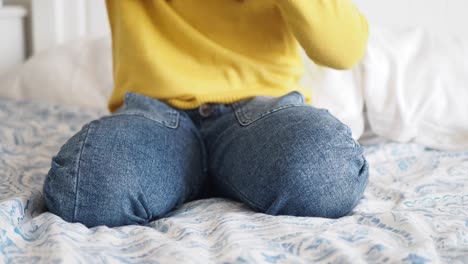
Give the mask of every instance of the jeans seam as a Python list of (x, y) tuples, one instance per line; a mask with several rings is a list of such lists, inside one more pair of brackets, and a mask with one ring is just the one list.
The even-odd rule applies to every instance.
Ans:
[(297, 106), (310, 106), (305, 103), (305, 101), (304, 97), (300, 92), (296, 91), (293, 91), (283, 96), (276, 98), (281, 98), (285, 96), (298, 95), (300, 98), (300, 103), (292, 103), (284, 105), (281, 105), (261, 113), (258, 117), (254, 119), (248, 118), (246, 114), (245, 113), (244, 109), (250, 102), (250, 101), (255, 99), (255, 97), (246, 102), (242, 105), (241, 103), (236, 103), (232, 104), (232, 108), (233, 108), (238, 121), (241, 125), (246, 126), (274, 112), (284, 109)]
[(119, 116), (135, 116), (144, 118), (152, 121), (156, 123), (165, 127), (173, 129), (177, 129), (179, 125), (178, 119), (179, 120), (180, 119), (179, 114), (180, 113), (172, 113), (170, 114), (174, 116), (170, 122), (161, 121), (155, 120), (157, 119), (152, 118), (147, 115), (143, 113), (119, 113), (104, 117), (105, 118), (109, 118)]
[[(180, 114), (178, 110), (174, 108), (165, 102), (158, 99), (154, 98), (141, 94), (133, 92), (127, 92), (124, 97), (124, 104), (125, 108), (129, 107), (131, 109), (126, 109), (122, 112), (118, 112), (113, 115), (121, 115), (128, 114), (124, 111), (130, 112), (129, 116), (130, 115), (141, 115), (147, 118), (159, 123), (163, 125), (174, 129), (178, 127), (178, 123)], [(139, 105), (139, 99), (150, 102), (152, 106), (155, 102), (163, 105), (164, 107), (169, 109), (164, 110), (158, 109), (159, 112), (170, 113), (171, 117), (169, 121), (163, 120), (164, 121), (159, 121), (146, 114), (147, 110), (145, 111), (142, 109), (133, 109), (129, 106), (133, 104)]]
[[(161, 122), (147, 116), (148, 115), (140, 114), (118, 113), (120, 114), (115, 114), (107, 116), (102, 117), (102, 119), (106, 119), (121, 116), (127, 116), (146, 119), (155, 123), (159, 126), (175, 130), (179, 128), (179, 117), (177, 116), (176, 125), (177, 126), (173, 127), (168, 126)], [(145, 205), (142, 205), (146, 213), (148, 222), (152, 220), (153, 219), (153, 215), (150, 211), (147, 206), (149, 205), (148, 201), (149, 201), (143, 187), (140, 182), (141, 181), (138, 181), (138, 185), (142, 194), (143, 198), (145, 201)], [(180, 113), (175, 113), (178, 115)]]
[[(235, 116), (236, 116), (236, 120), (237, 120), (239, 124), (243, 125), (243, 122), (241, 120), (247, 119), (244, 112), (242, 111), (243, 107), (240, 103), (235, 103), (231, 105), (231, 107), (233, 111)], [(242, 116), (239, 116), (240, 115)]]
[(285, 105), (270, 109), (260, 114), (257, 118), (251, 119), (252, 118), (247, 118), (242, 108), (239, 108), (235, 111), (237, 120), (242, 126), (247, 126), (252, 124), (273, 113), (286, 109), (296, 107), (309, 107), (309, 105), (301, 104), (287, 104), (289, 105)]
[[(200, 145), (202, 162), (202, 173), (201, 177), (202, 177), (201, 182), (198, 183), (198, 186), (192, 186), (195, 187), (191, 189), (189, 196), (187, 199), (192, 199), (197, 196), (205, 183), (203, 180), (207, 179), (208, 166), (207, 157), (207, 152), (205, 144), (200, 134), (196, 129), (190, 128), (189, 130), (194, 133)], [(193, 189), (195, 188), (198, 190)], [(196, 191), (197, 193), (194, 192)]]
[[(180, 126), (181, 129), (194, 134), (197, 140), (200, 145), (202, 164), (202, 179), (206, 180), (207, 179), (208, 167), (208, 162), (207, 160), (208, 158), (206, 146), (202, 136), (200, 132), (197, 128), (194, 121), (186, 111), (182, 110), (180, 113), (179, 122), (182, 122), (185, 117), (190, 124), (190, 128), (185, 128), (184, 126)], [(198, 195), (200, 190), (203, 189), (203, 185), (206, 183), (202, 181), (203, 182), (199, 182), (198, 186), (194, 186), (194, 188), (189, 188), (191, 189), (189, 194), (187, 198), (189, 200), (191, 200)], [(197, 189), (198, 193), (195, 193), (195, 189)]]
[(150, 211), (149, 211), (147, 207), (148, 205), (148, 200), (145, 193), (140, 181), (138, 181), (138, 185), (142, 194), (142, 199), (143, 197), (144, 201), (145, 204), (141, 206), (144, 208), (146, 215), (147, 222), (152, 221), (150, 220), (154, 217), (153, 216)]
[(190, 129), (195, 135), (200, 144), (202, 155), (203, 169), (203, 173), (206, 173), (208, 170), (208, 165), (206, 161), (207, 159), (207, 152), (205, 144), (201, 136), (197, 130), (195, 129)]
[(359, 146), (358, 142), (353, 138), (352, 131), (350, 127), (335, 116), (328, 111), (330, 110), (324, 109), (318, 109), (321, 110), (326, 111), (328, 114), (330, 116), (336, 121), (341, 124), (350, 135), (349, 138), (352, 142), (351, 143), (353, 144), (353, 148), (355, 148)]
[(227, 182), (223, 180), (219, 177), (215, 175), (213, 176), (220, 181), (220, 182), (229, 187), (238, 195), (244, 199), (247, 203), (248, 205), (257, 209), (261, 212), (264, 213), (266, 210), (261, 206), (260, 206), (255, 202), (254, 202), (243, 193), (234, 185)]
[[(204, 175), (208, 171), (207, 152), (205, 143), (201, 134), (194, 123), (194, 122), (191, 118), (187, 112), (182, 111), (181, 116), (178, 118), (181, 119), (185, 117), (187, 120), (191, 125), (187, 130), (193, 133), (197, 139), (200, 145), (203, 165), (203, 171)], [(182, 125), (180, 129), (185, 129)]]
[(79, 151), (78, 157), (75, 170), (76, 171), (75, 190), (75, 196), (74, 207), (73, 211), (72, 222), (76, 222), (77, 212), (77, 207), (79, 195), (78, 194), (78, 188), (81, 170), (80, 171), (81, 165), (80, 167), (83, 153), (85, 145), (88, 137), (89, 131), (91, 127), (92, 121), (87, 127), (86, 131), (84, 134), (83, 139), (80, 146)]

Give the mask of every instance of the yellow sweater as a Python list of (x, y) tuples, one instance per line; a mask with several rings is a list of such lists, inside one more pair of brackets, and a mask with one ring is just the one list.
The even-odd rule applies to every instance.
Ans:
[(130, 91), (143, 94), (163, 101), (179, 109), (193, 109), (204, 103), (232, 103), (258, 95), (281, 96), (294, 90), (304, 93), (307, 102), (311, 103), (311, 92), (298, 86), (298, 82), (303, 72), (303, 65), (299, 52), (299, 43), (311, 59), (318, 64), (338, 69), (350, 69), (363, 57), (368, 36), (368, 25), (365, 18), (350, 0), (106, 0), (113, 38), (113, 58), (115, 87), (109, 102), (109, 109), (114, 112), (123, 102), (125, 92)]

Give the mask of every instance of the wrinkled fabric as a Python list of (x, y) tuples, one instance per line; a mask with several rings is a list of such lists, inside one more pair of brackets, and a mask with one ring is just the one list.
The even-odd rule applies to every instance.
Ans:
[(439, 151), (425, 148), (415, 144), (402, 144), (387, 142), (365, 146), (365, 155), (370, 165), (369, 183), (362, 200), (349, 215), (338, 219), (280, 216), (273, 216), (255, 212), (244, 204), (229, 199), (217, 198), (203, 199), (187, 203), (158, 220), (143, 226), (134, 225), (116, 228), (98, 227), (89, 229), (79, 223), (71, 224), (45, 210), (42, 185), (49, 169), (52, 156), (59, 150), (60, 146), (86, 123), (106, 114), (95, 110), (48, 105), (0, 98), (0, 263), (35, 263), (39, 262), (90, 263), (240, 263), (361, 263), (365, 262), (410, 263), (466, 263), (468, 219), (467, 211), (468, 151)]
[(275, 215), (286, 215), (337, 218), (345, 215), (356, 205), (361, 197), (368, 180), (368, 165), (361, 148), (352, 138), (350, 129), (323, 109), (318, 109), (306, 104), (303, 95), (296, 91), (281, 97), (259, 96), (232, 104), (206, 104), (191, 110), (178, 110), (156, 99), (133, 93), (127, 93), (124, 106), (115, 113), (90, 122), (64, 144), (54, 158), (44, 185), (44, 194), (47, 208), (53, 213), (70, 222), (80, 222), (89, 227), (104, 225), (111, 227), (135, 224), (144, 224), (162, 217), (171, 210), (195, 199), (215, 197), (228, 198), (245, 203), (255, 211)]

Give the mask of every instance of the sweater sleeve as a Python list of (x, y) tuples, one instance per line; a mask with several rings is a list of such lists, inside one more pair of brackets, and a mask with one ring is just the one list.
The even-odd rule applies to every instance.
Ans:
[(364, 54), (369, 33), (368, 24), (366, 19), (352, 2), (351, 0), (276, 0), (283, 17), (292, 32), (309, 57), (317, 64), (337, 69), (349, 69), (353, 67), (360, 61)]

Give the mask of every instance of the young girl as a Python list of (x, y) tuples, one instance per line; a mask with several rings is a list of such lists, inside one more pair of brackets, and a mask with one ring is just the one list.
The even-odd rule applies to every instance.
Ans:
[(368, 36), (368, 23), (350, 0), (106, 0), (112, 31), (115, 88), (108, 104), (112, 114), (91, 122), (66, 142), (54, 158), (44, 185), (45, 203), (51, 212), (70, 222), (79, 222), (89, 227), (104, 225), (111, 227), (135, 224), (144, 224), (162, 217), (172, 209), (191, 200), (216, 196), (233, 199), (244, 203), (254, 210), (266, 214), (336, 218), (346, 215), (358, 203), (367, 184), (368, 166), (360, 146), (353, 140), (349, 129), (325, 110), (312, 107), (310, 91), (299, 87), (298, 82), (303, 72), (303, 66), (299, 51), (301, 45), (312, 60), (321, 65), (337, 69), (351, 69), (363, 56)]

